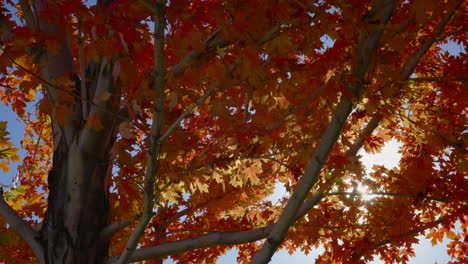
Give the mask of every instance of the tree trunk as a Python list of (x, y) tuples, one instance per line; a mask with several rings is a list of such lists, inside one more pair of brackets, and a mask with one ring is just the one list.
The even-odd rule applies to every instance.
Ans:
[[(106, 178), (111, 177), (112, 165), (109, 153), (115, 141), (116, 130), (119, 122), (117, 118), (120, 102), (120, 86), (112, 77), (113, 64), (112, 59), (101, 58), (97, 63), (91, 61), (86, 69), (85, 76), (90, 81), (78, 77), (74, 70), (73, 66), (63, 66), (72, 61), (70, 44), (64, 39), (62, 50), (58, 54), (47, 57), (48, 64), (44, 72), (45, 77), (53, 82), (54, 78), (61, 77), (68, 71), (72, 71), (70, 79), (76, 82), (72, 94), (77, 102), (73, 104), (65, 104), (71, 111), (70, 115), (65, 114), (68, 124), (59, 124), (56, 113), (52, 113), (54, 141), (53, 167), (48, 176), (48, 187), (49, 191), (48, 206), (41, 232), (41, 237), (40, 241), (44, 249), (45, 263), (50, 264), (62, 263), (73, 264), (85, 264), (104, 263), (108, 254), (109, 242), (100, 240), (100, 231), (110, 223), (110, 213)], [(61, 92), (55, 87), (48, 87), (47, 95), (54, 104), (60, 105), (59, 97)], [(87, 117), (96, 116), (104, 128), (87, 126)], [(113, 94), (108, 98), (100, 98), (101, 94)], [(52, 28), (48, 31), (55, 32), (53, 26), (46, 25)], [(86, 82), (83, 88), (80, 82)]]
[(105, 180), (111, 166), (109, 161), (81, 151), (77, 146), (77, 136), (72, 142), (72, 146), (67, 146), (62, 139), (54, 153), (53, 168), (48, 175), (49, 195), (48, 199), (49, 205), (45, 218), (41, 235), (46, 263), (74, 263), (78, 264), (87, 263), (104, 263), (104, 258), (108, 256), (108, 241), (99, 241), (99, 233), (108, 224), (110, 219), (109, 210), (109, 203), (106, 191)]
[[(66, 263), (71, 264), (97, 264), (105, 263), (105, 259), (108, 255), (109, 241), (101, 238), (101, 231), (111, 222), (108, 195), (107, 177), (111, 177), (112, 167), (110, 156), (110, 151), (115, 141), (116, 129), (119, 122), (113, 116), (100, 112), (100, 119), (105, 129), (97, 130), (91, 127), (83, 126), (86, 122), (81, 116), (81, 104), (73, 105), (74, 115), (70, 116), (71, 121), (69, 126), (60, 127), (56, 122), (53, 126), (55, 148), (53, 158), (53, 167), (48, 176), (48, 206), (41, 232), (41, 243), (43, 247), (46, 264)], [(119, 98), (107, 104), (107, 112), (112, 113), (118, 109)], [(109, 91), (113, 87), (109, 81), (100, 87)], [(101, 73), (100, 80), (107, 80), (111, 77)]]

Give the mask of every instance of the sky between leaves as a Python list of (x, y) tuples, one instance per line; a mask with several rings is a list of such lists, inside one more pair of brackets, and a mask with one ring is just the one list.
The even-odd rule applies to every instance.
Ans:
[[(18, 143), (21, 138), (23, 129), (21, 122), (17, 122), (15, 116), (9, 110), (9, 109), (2, 106), (0, 109), (0, 121), (9, 121), (9, 132), (10, 130), (13, 141), (17, 146), (21, 145)], [(394, 161), (398, 160), (398, 155), (396, 154), (397, 148), (397, 143), (391, 143), (387, 154), (383, 154), (383, 156), (378, 157), (373, 161), (368, 161), (376, 163), (386, 161), (382, 164), (391, 167), (397, 164), (388, 161), (392, 160)], [(294, 261), (311, 260), (311, 256), (304, 257), (299, 253), (297, 253), (292, 256), (286, 256), (284, 252), (281, 252), (273, 258), (272, 263), (284, 263), (284, 261), (290, 261), (291, 263)], [(429, 252), (434, 253), (436, 251), (430, 247), (427, 247), (426, 243), (421, 243), (424, 245), (421, 250), (424, 251), (418, 254), (413, 263), (427, 263), (427, 257), (430, 256)], [(0, 183), (9, 184), (11, 181), (11, 177), (15, 175), (15, 169), (13, 164), (11, 167), (12, 171), (8, 174), (1, 172)], [(218, 261), (223, 264), (235, 263), (235, 257), (233, 253), (229, 253)], [(456, 49), (464, 49), (464, 47), (457, 46), (451, 43), (447, 44), (448, 50), (454, 53), (460, 52)], [(436, 260), (442, 263), (448, 259), (441, 257), (443, 258)], [(443, 251), (446, 249), (442, 247), (440, 252), (440, 256), (444, 256)], [(372, 160), (372, 156), (365, 156), (365, 159)], [(432, 259), (428, 260), (432, 262)]]
[[(438, 263), (447, 263), (450, 259), (446, 252), (446, 245), (449, 241), (446, 237), (442, 243), (432, 247), (430, 241), (423, 236), (419, 236), (421, 242), (415, 248), (416, 256), (411, 258), (411, 263), (417, 264)], [(397, 166), (401, 155), (397, 152), (400, 145), (397, 141), (392, 140), (383, 148), (381, 153), (375, 154), (365, 154), (364, 150), (360, 150), (360, 154), (364, 154), (362, 159), (368, 171), (374, 165), (383, 165), (389, 169)], [(0, 121), (7, 121), (10, 134), (11, 140), (16, 146), (20, 146), (20, 142), (24, 131), (24, 123), (18, 120), (16, 114), (12, 112), (8, 106), (0, 104)], [(280, 250), (272, 259), (271, 264), (282, 263), (312, 263), (318, 254), (312, 252), (309, 256), (299, 251), (289, 256), (286, 250)], [(17, 171), (16, 167), (19, 162), (10, 164), (9, 168), (11, 169), (10, 173), (0, 172), (0, 184), (11, 185), (14, 177)], [(233, 249), (218, 259), (218, 264), (236, 264), (237, 250)], [(456, 55), (464, 51), (467, 48), (452, 42), (440, 45), (443, 49), (449, 51), (452, 55)], [(277, 185), (275, 193), (270, 198), (273, 202), (282, 196), (285, 191), (281, 185)], [(374, 260), (374, 264), (383, 263), (382, 261)], [(20, 150), (19, 155), (24, 155), (24, 150)], [(173, 262), (169, 259), (164, 262), (169, 264)], [(331, 44), (326, 42), (325, 47)], [(324, 250), (319, 248), (318, 252)], [(32, 104), (28, 105), (30, 109)]]

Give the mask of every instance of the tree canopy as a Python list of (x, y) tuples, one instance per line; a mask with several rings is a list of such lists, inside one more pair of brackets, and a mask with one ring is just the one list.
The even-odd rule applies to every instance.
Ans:
[[(3, 186), (0, 213), (0, 263), (160, 263), (169, 256), (177, 263), (213, 263), (230, 248), (239, 249), (238, 263), (267, 263), (279, 248), (308, 253), (321, 246), (325, 249), (316, 263), (365, 263), (378, 256), (387, 263), (407, 263), (421, 233), (435, 244), (449, 237), (448, 251), (453, 263), (466, 263), (468, 225), (467, 139), (466, 51), (453, 55), (439, 46), (449, 42), (466, 47), (467, 2), (460, 0), (331, 0), (311, 1), (289, 0), (139, 0), (54, 0), (0, 0), (0, 99), (27, 125), (20, 146), (12, 145), (6, 122), (0, 122), (0, 170), (8, 174), (13, 162), (20, 162), (13, 185)], [(367, 174), (361, 160), (363, 153), (378, 153), (389, 140), (399, 140), (402, 158), (397, 168), (375, 167)], [(280, 185), (287, 191), (277, 203), (268, 199)], [(17, 155), (21, 147), (26, 155)]]

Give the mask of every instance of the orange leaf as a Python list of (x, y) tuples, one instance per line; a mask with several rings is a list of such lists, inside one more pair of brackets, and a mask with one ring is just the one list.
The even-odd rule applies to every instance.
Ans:
[(99, 131), (103, 129), (104, 129), (104, 127), (101, 121), (98, 113), (95, 113), (87, 118), (87, 121), (85, 125), (86, 128), (94, 128), (94, 129)]

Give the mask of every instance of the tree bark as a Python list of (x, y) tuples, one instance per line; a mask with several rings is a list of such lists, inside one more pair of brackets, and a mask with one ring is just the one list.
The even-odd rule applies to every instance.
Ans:
[(47, 264), (64, 263), (70, 264), (75, 263), (103, 263), (108, 255), (108, 241), (101, 241), (99, 237), (100, 231), (110, 223), (109, 203), (106, 191), (105, 181), (111, 165), (109, 161), (84, 152), (79, 149), (77, 142), (78, 138), (76, 136), (70, 147), (62, 140), (54, 152), (53, 167), (49, 174), (48, 182), (49, 186), (48, 208), (41, 233), (41, 242)]

